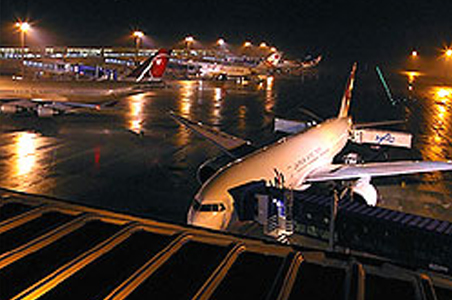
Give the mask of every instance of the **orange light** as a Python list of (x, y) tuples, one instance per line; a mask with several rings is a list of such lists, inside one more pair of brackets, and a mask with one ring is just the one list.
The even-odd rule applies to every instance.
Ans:
[(252, 43), (248, 41), (246, 41), (243, 46), (246, 47), (251, 47), (252, 45)]
[(415, 50), (414, 49), (411, 53), (411, 56), (414, 58), (418, 56), (418, 52)]
[(413, 82), (417, 79), (416, 78), (422, 75), (420, 72), (414, 71), (406, 71), (402, 73), (408, 77), (408, 83), (410, 84), (415, 83)]
[(451, 56), (452, 58), (452, 49), (447, 49), (445, 52), (446, 57), (450, 58)]
[(192, 36), (188, 36), (185, 38), (185, 42), (190, 43), (194, 42), (194, 38)]
[(260, 42), (262, 43), (258, 46), (261, 48), (266, 48), (267, 46), (268, 45), (264, 42)]
[(133, 34), (134, 37), (137, 38), (142, 38), (144, 35), (145, 34), (141, 31), (134, 31)]
[(15, 26), (19, 28), (20, 31), (25, 33), (29, 31), (31, 29), (31, 25), (27, 22), (16, 22)]
[(451, 91), (445, 88), (439, 88), (436, 93), (439, 98), (443, 98), (448, 97), (451, 93)]

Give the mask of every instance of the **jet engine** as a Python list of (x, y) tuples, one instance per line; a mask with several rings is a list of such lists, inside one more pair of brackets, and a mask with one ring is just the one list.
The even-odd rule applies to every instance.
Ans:
[(378, 196), (376, 188), (370, 183), (371, 178), (369, 177), (362, 177), (354, 183), (353, 183), (351, 187), (350, 187), (353, 193), (353, 194), (357, 194), (362, 197), (366, 204), (371, 206), (375, 206), (377, 203)]
[(60, 111), (59, 111), (55, 109), (50, 107), (40, 106), (36, 109), (38, 117), (51, 117), (60, 114)]
[(6, 104), (4, 104), (0, 106), (0, 111), (5, 114), (15, 114), (20, 112), (21, 111), (20, 107), (19, 107), (16, 105)]

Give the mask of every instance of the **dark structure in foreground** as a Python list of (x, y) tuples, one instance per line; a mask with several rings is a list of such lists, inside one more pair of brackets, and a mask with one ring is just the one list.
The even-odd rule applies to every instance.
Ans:
[(452, 279), (442, 274), (403, 268), (383, 260), (356, 255), (341, 254), (313, 249), (290, 246), (195, 228), (153, 221), (32, 196), (8, 192), (0, 190), (0, 299), (217, 299), (440, 299), (452, 299)]
[[(340, 251), (355, 251), (364, 252), (386, 258), (412, 268), (429, 269), (447, 274), (452, 276), (452, 223), (435, 219), (379, 207), (372, 207), (357, 201), (353, 201), (349, 194), (337, 203), (334, 216), (334, 237), (331, 243)], [(306, 236), (323, 241), (329, 241), (330, 236), (332, 212), (335, 196), (309, 192), (299, 192), (267, 187), (264, 182), (253, 182), (237, 188), (231, 191), (234, 196), (236, 206), (240, 220), (262, 220), (270, 229), (281, 227), (292, 234)], [(267, 214), (262, 217), (262, 210)]]

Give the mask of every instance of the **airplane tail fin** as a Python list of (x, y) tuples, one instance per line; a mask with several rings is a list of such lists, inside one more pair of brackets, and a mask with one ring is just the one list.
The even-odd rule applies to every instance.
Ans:
[(266, 63), (271, 67), (276, 67), (281, 59), (282, 56), (281, 53), (277, 52), (275, 52), (271, 54), (266, 58)]
[(258, 66), (258, 68), (262, 67), (267, 68), (273, 68), (277, 67), (278, 64), (282, 57), (282, 54), (279, 52), (273, 52), (262, 61)]
[(127, 77), (132, 79), (137, 82), (143, 81), (146, 76), (149, 76), (151, 81), (160, 81), (166, 69), (167, 64), (169, 60), (170, 51), (164, 49), (160, 49), (156, 54), (150, 57), (136, 68)]
[(352, 93), (355, 76), (356, 71), (357, 67), (356, 61), (353, 65), (352, 70), (348, 79), (344, 93), (343, 97), (342, 98), (340, 111), (338, 117), (339, 118), (345, 118), (349, 116), (349, 112), (350, 104)]

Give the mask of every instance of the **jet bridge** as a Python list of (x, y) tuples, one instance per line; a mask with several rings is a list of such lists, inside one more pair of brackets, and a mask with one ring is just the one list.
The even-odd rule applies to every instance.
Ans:
[(230, 192), (234, 197), (239, 220), (253, 220), (262, 225), (264, 233), (279, 238), (283, 235), (290, 236), (291, 234), (307, 236), (321, 241), (328, 242), (334, 247), (343, 251), (359, 251), (388, 258), (410, 267), (432, 270), (452, 275), (452, 222), (430, 218), (379, 207), (373, 207), (354, 200), (349, 195), (337, 202), (337, 210), (334, 214), (335, 222), (331, 227), (332, 208), (335, 201), (333, 195), (304, 192), (290, 191), (266, 186), (265, 181), (250, 183), (234, 189)]

